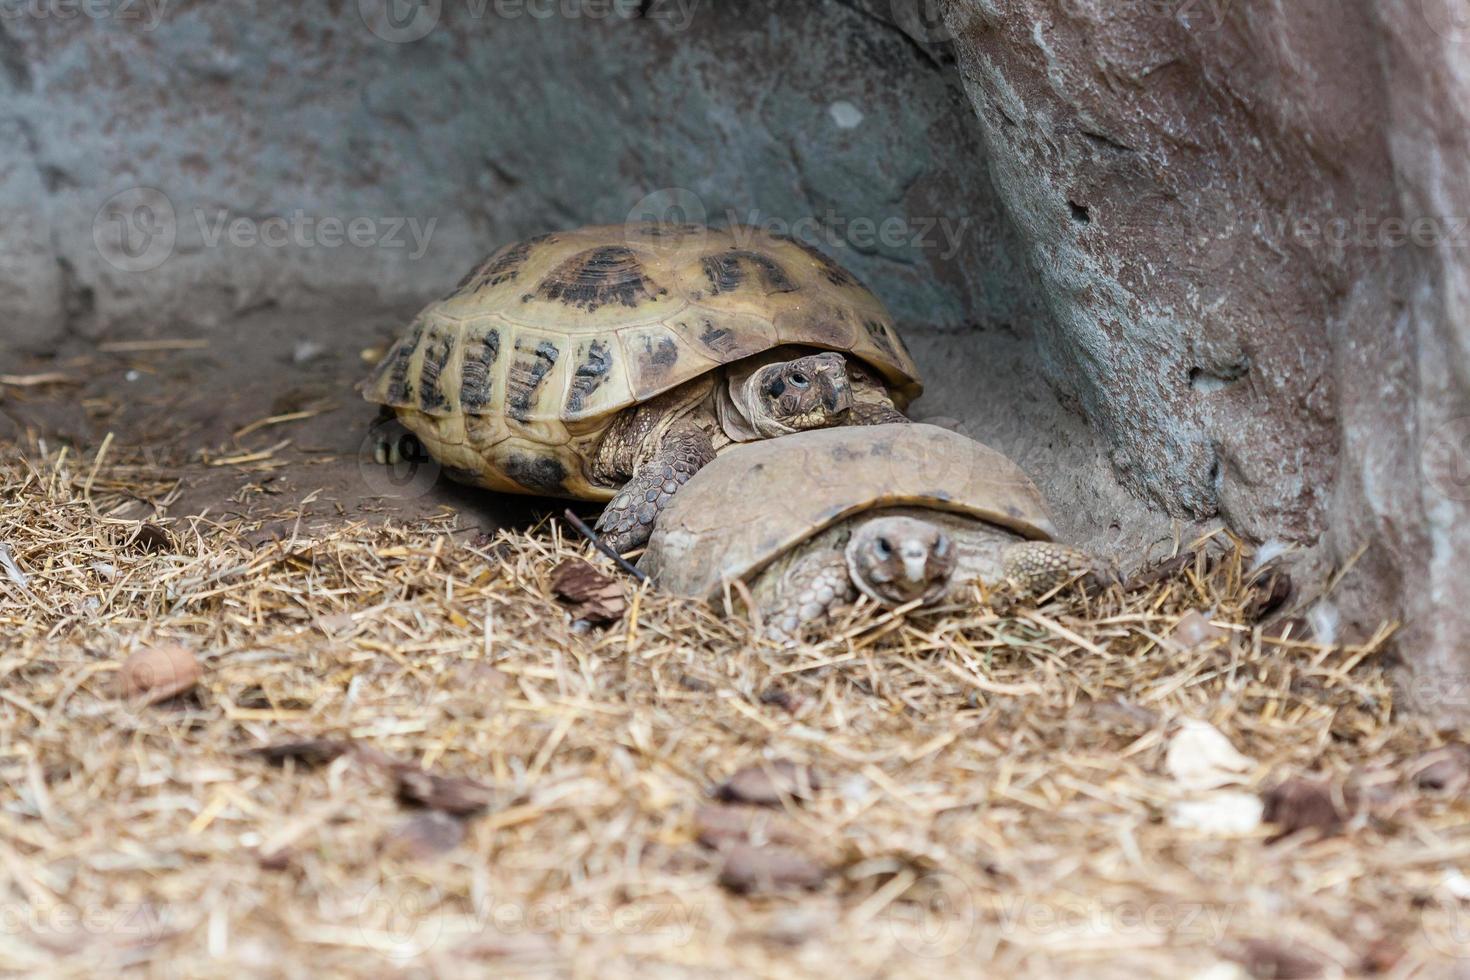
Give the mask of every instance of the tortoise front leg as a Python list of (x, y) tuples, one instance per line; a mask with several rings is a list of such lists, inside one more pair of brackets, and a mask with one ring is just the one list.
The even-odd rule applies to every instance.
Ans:
[(850, 425), (875, 425), (893, 423), (911, 423), (910, 419), (897, 408), (886, 386), (875, 376), (865, 369), (849, 361), (849, 375), (853, 391), (853, 403), (848, 415)]
[(762, 610), (767, 635), (776, 640), (794, 644), (806, 627), (829, 617), (838, 609), (855, 601), (858, 593), (852, 581), (845, 556), (841, 550), (818, 551), (797, 560), (781, 577), (775, 588), (774, 602)]
[(631, 477), (604, 510), (595, 528), (606, 543), (621, 554), (646, 544), (658, 516), (676, 491), (715, 456), (710, 435), (699, 425), (687, 420), (675, 424), (666, 432), (654, 454), (634, 471)]

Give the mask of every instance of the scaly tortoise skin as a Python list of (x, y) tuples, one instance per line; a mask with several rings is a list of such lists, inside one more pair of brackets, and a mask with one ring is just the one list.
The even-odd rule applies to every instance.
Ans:
[[(721, 388), (760, 365), (827, 351), (840, 354), (852, 377), (827, 394), (827, 406), (848, 422), (888, 421), (922, 391), (917, 370), (880, 301), (853, 276), (812, 246), (749, 227), (714, 229), (696, 225), (643, 224), (585, 228), (532, 238), (501, 249), (466, 276), (453, 293), (423, 310), (364, 385), (364, 398), (389, 408), (453, 478), (497, 491), (615, 502), (599, 526), (623, 550), (647, 537), (649, 519), (696, 469), (733, 442), (766, 438), (776, 431), (754, 431)], [(812, 363), (821, 384), (837, 358)], [(834, 423), (829, 415), (796, 427)]]
[(660, 518), (639, 565), (662, 590), (719, 604), (734, 581), (746, 582), (773, 636), (787, 640), (863, 593), (885, 606), (938, 602), (969, 582), (1008, 583), (1023, 597), (1039, 595), (1085, 573), (1107, 576), (1106, 564), (1079, 550), (1055, 542), (1056, 530), (1040, 492), (1020, 468), (1002, 454), (955, 432), (923, 423), (809, 431), (749, 446), (715, 460), (683, 489)]

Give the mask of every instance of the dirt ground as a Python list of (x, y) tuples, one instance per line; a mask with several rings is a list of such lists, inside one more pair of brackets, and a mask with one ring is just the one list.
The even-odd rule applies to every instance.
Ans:
[(403, 322), (394, 311), (364, 318), (333, 350), (299, 346), (299, 317), (264, 310), (226, 337), (180, 337), (0, 365), (0, 774), (0, 970), (81, 976), (127, 968), (150, 975), (922, 976), (953, 975), (1131, 977), (1470, 976), (1470, 748), (1398, 710), (1375, 643), (1344, 648), (1303, 640), (1292, 597), (1272, 613), (1270, 575), (1224, 533), (1180, 545), (1180, 561), (1099, 596), (1068, 590), (1035, 609), (977, 591), (969, 604), (894, 619), (863, 608), (819, 642), (788, 650), (761, 640), (751, 624), (616, 578), (605, 597), (612, 624), (587, 627), (555, 595), (556, 569), (591, 552), (540, 516), (561, 506), (499, 500), (453, 487), (428, 469), (390, 474), (369, 463), (372, 413), (351, 390), (371, 349)]

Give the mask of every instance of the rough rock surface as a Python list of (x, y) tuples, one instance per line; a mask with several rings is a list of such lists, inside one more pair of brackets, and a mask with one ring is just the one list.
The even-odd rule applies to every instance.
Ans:
[(1248, 537), (1316, 544), (1315, 557), (1352, 570), (1315, 619), (1320, 631), (1365, 631), (1398, 609), (1408, 621), (1402, 638), (1423, 706), (1464, 711), (1467, 663), (1460, 642), (1470, 624), (1467, 407), (1470, 216), (1470, 21), (1455, 0), (1387, 0), (1374, 4), (1316, 0), (1264, 5), (1215, 0), (1122, 4), (1099, 0), (956, 0), (944, 10), (986, 138), (996, 182), (1042, 280), (1052, 324), (1038, 338), (1042, 364), (1108, 440), (1119, 476), (1173, 514), (1221, 519)]

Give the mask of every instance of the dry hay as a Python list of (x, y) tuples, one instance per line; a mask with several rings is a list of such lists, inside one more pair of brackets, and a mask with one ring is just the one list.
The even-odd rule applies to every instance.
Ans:
[[(1460, 755), (1416, 780), (1416, 760), (1449, 737), (1394, 711), (1394, 694), (1370, 646), (1342, 648), (1274, 638), (1241, 623), (1251, 600), (1248, 554), (1221, 534), (1203, 556), (1124, 596), (1065, 594), (1030, 612), (978, 595), (975, 607), (893, 618), (862, 610), (819, 645), (787, 650), (755, 641), (752, 627), (620, 580), (630, 606), (622, 621), (601, 632), (574, 625), (549, 588), (555, 568), (567, 557), (596, 557), (557, 526), (475, 542), (450, 515), (412, 527), (347, 519), (328, 531), (251, 544), (252, 524), (221, 514), (139, 536), (138, 513), (171, 493), (171, 475), (113, 448), (106, 458), (6, 449), (0, 535), (15, 559), (0, 575), (0, 623), (6, 632), (0, 705), (1, 968), (86, 974), (132, 965), (166, 975), (413, 973), (880, 976), (989, 971), (997, 975), (1266, 975), (1386, 967), (1396, 975), (1439, 975), (1467, 935), (1454, 871), (1470, 854)], [(1165, 758), (1183, 719), (1208, 721), (1244, 756), (1225, 801), (1238, 809), (1291, 776), (1321, 777), (1334, 795), (1278, 798), (1273, 818), (1329, 825), (1284, 837), (1272, 823), (1234, 833), (1174, 826), (1171, 807), (1203, 795), (1180, 785)], [(723, 849), (751, 810), (713, 810), (712, 790), (739, 768), (784, 758), (817, 784), (776, 781), (777, 801), (733, 861), (785, 860), (797, 890), (740, 894)], [(197, 653), (203, 677), (190, 694), (151, 706), (118, 695), (118, 665), (135, 652), (177, 643)], [(463, 819), (410, 808), (399, 796), (467, 812)], [(317, 739), (262, 759), (256, 749)]]

